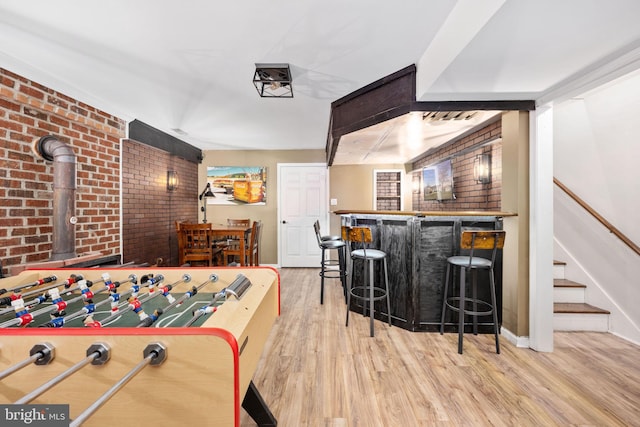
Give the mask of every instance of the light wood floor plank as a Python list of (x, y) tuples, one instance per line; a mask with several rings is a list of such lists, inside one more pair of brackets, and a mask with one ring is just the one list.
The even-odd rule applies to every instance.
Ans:
[[(464, 355), (457, 354), (457, 335), (406, 331), (379, 321), (375, 321), (375, 338), (369, 337), (369, 320), (360, 313), (351, 313), (349, 327), (345, 327), (346, 306), (338, 280), (328, 280), (325, 285), (325, 304), (319, 305), (319, 269), (281, 269), (281, 316), (276, 321), (254, 377), (254, 382), (282, 427), (324, 426), (333, 427), (441, 426), (640, 426), (640, 348), (610, 334), (602, 333), (556, 332), (554, 353), (541, 353), (516, 347), (501, 339), (501, 354), (497, 356), (492, 335), (465, 335)], [(256, 425), (244, 411), (240, 423), (245, 427)]]

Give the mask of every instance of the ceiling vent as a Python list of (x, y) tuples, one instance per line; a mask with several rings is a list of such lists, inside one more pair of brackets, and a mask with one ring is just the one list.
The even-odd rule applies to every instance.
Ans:
[(439, 111), (437, 112), (425, 112), (423, 115), (423, 120), (430, 122), (435, 122), (455, 120), (468, 120), (474, 117), (478, 112), (476, 111)]

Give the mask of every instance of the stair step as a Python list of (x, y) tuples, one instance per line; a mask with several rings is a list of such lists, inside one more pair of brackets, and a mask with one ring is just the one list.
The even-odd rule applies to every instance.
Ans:
[(553, 291), (554, 297), (554, 302), (559, 303), (585, 303), (585, 294), (586, 286), (582, 284), (565, 279), (554, 279), (554, 287)]
[(583, 331), (608, 332), (609, 328), (609, 311), (583, 303), (554, 303), (553, 329), (556, 331)]
[(564, 279), (565, 277), (565, 269), (566, 263), (561, 261), (554, 261), (553, 268), (553, 278), (556, 279)]
[(580, 288), (585, 289), (586, 285), (579, 283), (566, 279), (554, 279), (554, 288), (558, 287), (559, 288)]
[(585, 314), (610, 314), (610, 312), (606, 310), (584, 303), (554, 303), (554, 313), (562, 313)]
[(554, 302), (553, 329), (557, 331), (585, 331), (608, 332), (610, 312), (606, 310), (585, 303), (585, 293), (587, 286), (583, 284), (566, 279), (564, 275), (566, 263), (562, 261), (554, 260), (553, 270), (554, 284), (553, 292)]

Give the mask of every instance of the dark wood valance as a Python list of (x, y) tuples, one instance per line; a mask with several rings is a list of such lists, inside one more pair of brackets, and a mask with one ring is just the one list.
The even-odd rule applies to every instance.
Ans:
[(416, 102), (416, 65), (411, 65), (359, 89), (337, 100), (332, 103), (326, 148), (327, 164), (331, 167), (341, 136), (395, 118), (414, 111), (433, 111), (508, 110), (530, 111), (535, 109), (535, 102), (531, 100), (519, 100), (447, 101), (434, 101)]

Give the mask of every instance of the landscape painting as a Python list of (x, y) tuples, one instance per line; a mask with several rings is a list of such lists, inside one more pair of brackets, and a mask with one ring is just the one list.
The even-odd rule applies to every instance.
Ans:
[(207, 168), (207, 182), (210, 186), (214, 197), (207, 197), (207, 204), (226, 205), (266, 205), (266, 189), (267, 178), (266, 173), (266, 167), (228, 166), (214, 166)]
[(423, 168), (423, 200), (449, 200), (454, 199), (453, 184), (453, 173), (451, 160), (446, 160), (435, 165)]

